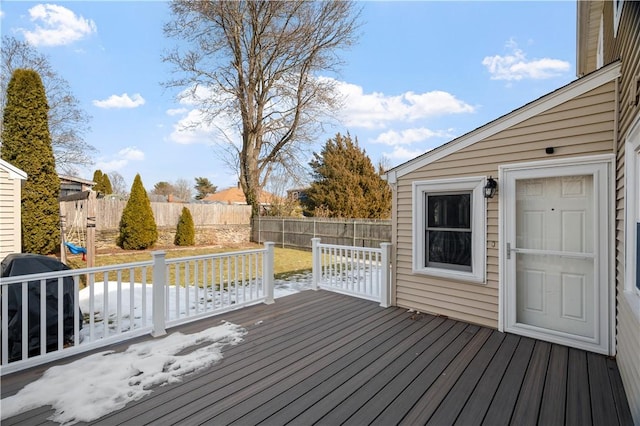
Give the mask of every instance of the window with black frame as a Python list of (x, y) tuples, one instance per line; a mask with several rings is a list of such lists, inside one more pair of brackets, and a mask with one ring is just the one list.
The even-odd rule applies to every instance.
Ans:
[(472, 192), (461, 192), (459, 193), (425, 193), (425, 210), (427, 214), (425, 220), (425, 266), (463, 271), (472, 271), (472, 246), (471, 207)]

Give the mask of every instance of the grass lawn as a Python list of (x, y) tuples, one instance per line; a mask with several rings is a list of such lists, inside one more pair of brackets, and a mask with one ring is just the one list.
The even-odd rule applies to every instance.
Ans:
[[(299, 273), (312, 270), (312, 252), (285, 248), (275, 247), (274, 275), (276, 279), (281, 279)], [(152, 260), (151, 252), (158, 249), (150, 249), (139, 251), (131, 251), (119, 250), (96, 254), (95, 266), (104, 266)], [(180, 247), (162, 248), (166, 253), (166, 258), (178, 258), (203, 255), (238, 251), (262, 248), (262, 245), (254, 244), (249, 243), (240, 247), (227, 248), (213, 247)], [(71, 255), (67, 254), (67, 265), (72, 268), (76, 269), (86, 267), (86, 263), (82, 261), (80, 255)]]

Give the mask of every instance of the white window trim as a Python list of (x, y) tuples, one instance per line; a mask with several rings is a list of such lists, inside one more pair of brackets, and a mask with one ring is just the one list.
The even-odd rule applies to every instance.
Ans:
[(614, 26), (614, 37), (617, 37), (617, 34), (622, 11), (624, 4), (624, 0), (613, 0), (614, 14), (613, 12)]
[(640, 116), (638, 116), (635, 123), (629, 132), (625, 144), (625, 222), (626, 226), (625, 239), (625, 271), (624, 296), (631, 307), (636, 316), (640, 321), (640, 291), (635, 286), (637, 274), (640, 273), (636, 266), (637, 253), (636, 252), (637, 243), (636, 236), (636, 224), (640, 215), (640, 161), (637, 159), (640, 154)]
[[(484, 187), (486, 183), (486, 176), (470, 177), (441, 180), (418, 181), (412, 183), (413, 224), (413, 273), (484, 284), (486, 280), (485, 272), (486, 264), (486, 201), (484, 197)], [(471, 191), (472, 249), (472, 271), (470, 272), (423, 266), (425, 255), (425, 208), (424, 197), (426, 193), (450, 192), (453, 191)]]

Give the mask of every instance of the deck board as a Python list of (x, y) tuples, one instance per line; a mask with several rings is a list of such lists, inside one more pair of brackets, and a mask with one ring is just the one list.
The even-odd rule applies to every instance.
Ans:
[(454, 424), (461, 407), (469, 398), (475, 388), (483, 373), (501, 345), (506, 335), (491, 329), (491, 335), (487, 341), (478, 352), (460, 377), (450, 389), (444, 400), (440, 403), (438, 407), (426, 424), (433, 426)]
[(564, 424), (565, 418), (567, 375), (568, 348), (560, 345), (552, 345), (548, 367), (553, 374), (548, 374), (545, 383), (538, 420), (540, 424), (553, 425), (557, 425)]
[[(95, 425), (195, 424), (236, 425), (377, 424), (381, 425), (450, 424), (474, 425), (485, 424), (583, 424), (631, 425), (632, 419), (615, 360), (605, 357), (432, 315), (411, 313), (399, 308), (381, 308), (375, 303), (324, 291), (306, 291), (279, 299), (273, 304), (247, 307), (169, 330), (191, 333), (228, 321), (244, 327), (247, 333), (238, 345), (224, 347), (222, 361), (186, 377), (179, 383), (154, 388), (151, 394), (91, 423)], [(2, 397), (10, 396), (42, 375), (48, 365), (3, 377)], [(52, 408), (44, 406), (2, 421), (3, 425), (28, 425), (51, 424)], [(145, 336), (104, 349), (122, 351), (132, 343), (150, 339)]]
[(588, 374), (586, 352), (577, 350), (573, 348), (569, 348), (568, 365), (567, 392), (567, 396), (565, 424), (572, 426), (588, 426), (592, 425), (589, 391)]

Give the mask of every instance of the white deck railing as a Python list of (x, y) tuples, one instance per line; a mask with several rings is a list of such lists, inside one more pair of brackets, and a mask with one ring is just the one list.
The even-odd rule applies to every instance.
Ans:
[[(158, 336), (165, 334), (167, 328), (255, 303), (273, 303), (274, 243), (265, 243), (265, 247), (260, 249), (173, 259), (166, 259), (163, 251), (153, 252), (151, 261), (2, 278), (0, 284), (0, 376), (5, 374), (149, 333)], [(33, 315), (34, 309), (46, 315)]]
[(391, 281), (390, 268), (390, 257), (391, 243), (381, 243), (379, 248), (369, 248), (324, 244), (320, 243), (320, 238), (312, 238), (313, 274), (312, 285), (314, 289), (320, 288), (379, 302), (382, 307), (390, 307), (390, 285)]

